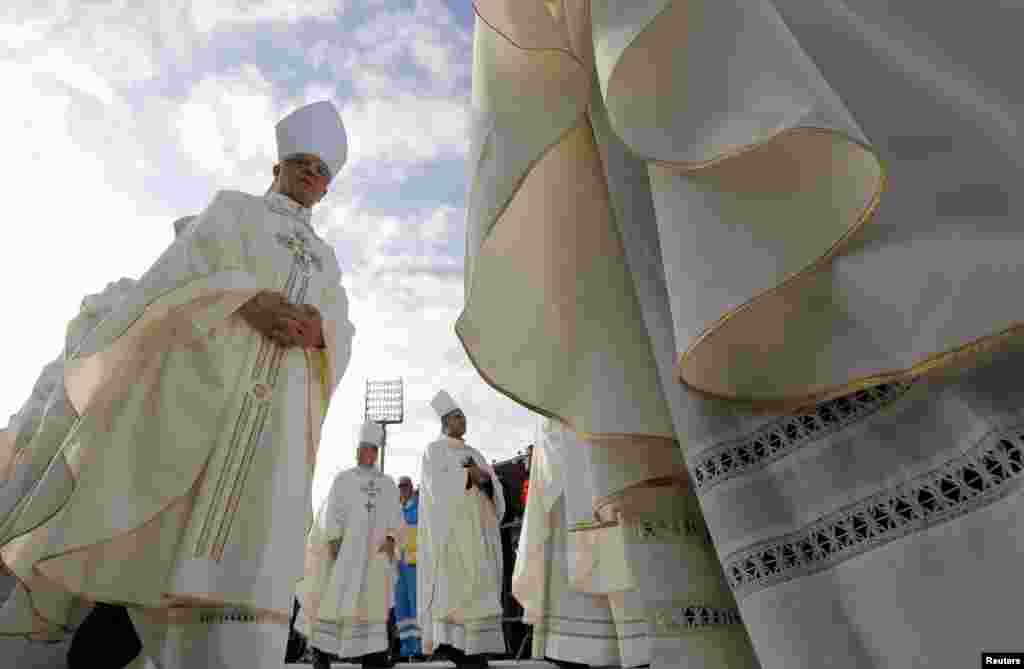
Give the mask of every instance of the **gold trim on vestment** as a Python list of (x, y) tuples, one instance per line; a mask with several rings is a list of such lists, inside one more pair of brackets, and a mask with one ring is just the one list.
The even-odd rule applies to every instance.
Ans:
[(682, 475), (658, 477), (647, 479), (630, 484), (619, 490), (609, 494), (595, 498), (593, 502), (593, 512), (598, 519), (601, 509), (607, 506), (621, 501), (629, 494), (638, 490), (665, 487), (678, 487), (684, 492), (690, 489), (688, 475)]
[(228, 604), (217, 604), (216, 600), (193, 596), (187, 597), (167, 597), (174, 603), (167, 607), (157, 608), (136, 608), (150, 623), (168, 625), (236, 623), (289, 625), (290, 619), (289, 615), (283, 612), (257, 608), (236, 606)]
[[(882, 194), (889, 186), (891, 175), (877, 151), (866, 142), (844, 131), (826, 127), (800, 125), (783, 129), (767, 137), (718, 149), (710, 159), (676, 161), (645, 157), (630, 147), (626, 148), (648, 164), (676, 173), (692, 174), (798, 136), (817, 135), (838, 138), (837, 146), (844, 145), (871, 170), (856, 193), (866, 198), (845, 229), (826, 247), (824, 241), (819, 255), (803, 267), (790, 273), (775, 285), (751, 296), (742, 304), (721, 315), (689, 342), (681, 354), (677, 353), (676, 376), (682, 385), (699, 396), (728, 401), (752, 413), (790, 413), (804, 411), (815, 404), (879, 384), (910, 380), (957, 366), (977, 364), (976, 357), (999, 348), (1020, 333), (1021, 323), (1015, 323), (1000, 332), (985, 335), (950, 349), (930, 354), (904, 369), (888, 370), (865, 376), (848, 378), (844, 383), (822, 388), (805, 384), (782, 389), (773, 396), (761, 397), (747, 396), (732, 391), (732, 386), (702, 379), (689, 367), (702, 356), (702, 346), (710, 345), (732, 319), (752, 308), (759, 308), (765, 298), (796, 288), (796, 282), (820, 272), (832, 271), (828, 264), (849, 251), (878, 210)], [(478, 374), (497, 391), (537, 413), (557, 420), (575, 430), (572, 419), (534, 405), (503, 387), (481, 368), (460, 329), (464, 317), (471, 312), (474, 290), (467, 290), (466, 305), (456, 325), (457, 336)], [(488, 239), (538, 163), (580, 125), (579, 121), (543, 149), (526, 167), (508, 197), (491, 220), (483, 224), (481, 249), (485, 248)], [(475, 6), (476, 15), (489, 30), (522, 51), (549, 51), (567, 55), (576, 65), (585, 65), (570, 47), (526, 47), (485, 17), (486, 11)], [(636, 48), (636, 41), (658, 21), (659, 15), (654, 15), (623, 50)], [(621, 54), (608, 77), (611, 82), (622, 59)]]

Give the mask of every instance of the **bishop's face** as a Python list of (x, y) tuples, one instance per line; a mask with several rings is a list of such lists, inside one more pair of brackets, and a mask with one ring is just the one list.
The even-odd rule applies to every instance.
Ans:
[(375, 446), (360, 444), (357, 451), (357, 463), (361, 466), (367, 466), (371, 467), (375, 465), (378, 457), (378, 448)]
[(461, 438), (465, 435), (467, 427), (467, 421), (465, 416), (459, 409), (446, 416), (447, 431), (447, 435), (456, 439)]
[(274, 190), (285, 195), (305, 207), (310, 208), (319, 202), (326, 193), (330, 178), (330, 174), (328, 168), (318, 156), (307, 154), (295, 154), (283, 160), (278, 164), (274, 166), (275, 185)]

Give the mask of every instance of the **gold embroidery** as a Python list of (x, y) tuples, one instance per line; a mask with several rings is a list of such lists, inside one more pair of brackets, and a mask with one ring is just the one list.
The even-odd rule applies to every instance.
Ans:
[[(207, 556), (216, 561), (221, 560), (234, 523), (249, 474), (272, 407), (273, 394), (287, 350), (262, 336), (251, 375), (252, 381), (259, 381), (247, 392), (237, 418), (228, 446), (224, 464), (214, 490), (209, 510), (204, 519), (194, 552), (195, 557)], [(290, 251), (293, 257), (292, 266), (283, 290), (287, 299), (294, 304), (302, 304), (307, 296), (312, 270), (322, 271), (322, 259), (308, 248), (309, 240), (299, 231), (292, 235), (276, 234), (275, 239)], [(303, 281), (298, 283), (300, 273)], [(242, 436), (247, 433), (243, 443)]]

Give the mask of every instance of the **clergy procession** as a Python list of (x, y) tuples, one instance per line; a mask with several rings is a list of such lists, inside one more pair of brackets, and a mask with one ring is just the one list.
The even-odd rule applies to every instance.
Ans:
[[(1010, 298), (1024, 274), (1019, 120), (1000, 107), (1022, 99), (1017, 73), (949, 34), (925, 8), (906, 8), (907, 17), (782, 1), (700, 3), (477, 0), (475, 9), (463, 309), (451, 328), (479, 379), (529, 413), (535, 436), (522, 497), (497, 470), (495, 444), (473, 441), (474, 405), (439, 378), (428, 395), (410, 399), (436, 416), (437, 439), (418, 446), (419, 472), (384, 473), (385, 424), (367, 419), (339, 444), (320, 439), (329, 411), (356, 399), (336, 392), (351, 364), (355, 332), (336, 248), (313, 224), (312, 212), (343, 176), (351, 141), (338, 108), (328, 99), (295, 108), (270, 129), (278, 154), (264, 195), (221, 189), (202, 212), (173, 221), (174, 236), (147, 272), (86, 296), (66, 328), (63, 351), (47, 364), (0, 438), (0, 667), (277, 669), (295, 661), (327, 667), (489, 667), (779, 669), (976, 666), (979, 657), (1024, 658), (1019, 624), (1024, 550), (1024, 393), (1022, 329)], [(355, 464), (338, 472), (314, 510), (313, 479), (329, 448)], [(966, 25), (997, 25), (1001, 13), (950, 6), (942, 16)], [(928, 40), (941, 46), (942, 59), (917, 57)], [(524, 643), (511, 643), (511, 624), (527, 626)]]

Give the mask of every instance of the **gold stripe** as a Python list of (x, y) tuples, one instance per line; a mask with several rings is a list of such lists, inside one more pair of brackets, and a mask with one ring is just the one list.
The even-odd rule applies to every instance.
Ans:
[(247, 424), (251, 410), (252, 396), (246, 393), (243, 403), (236, 420), (231, 439), (224, 457), (225, 462), (221, 471), (210, 501), (210, 509), (206, 515), (194, 552), (194, 557), (200, 557), (212, 551), (212, 547), (208, 546), (210, 540), (211, 524), (215, 522), (214, 518), (222, 504), (222, 496), (230, 471), (235, 468), (235, 462), (239, 442)]
[(265, 402), (260, 405), (248, 439), (242, 453), (242, 457), (235, 480), (233, 481), (231, 495), (227, 498), (216, 542), (212, 549), (212, 558), (218, 562), (222, 559), (224, 550), (240, 502), (240, 498), (252, 464), (258, 442), (262, 436), (269, 411), (269, 403)]

